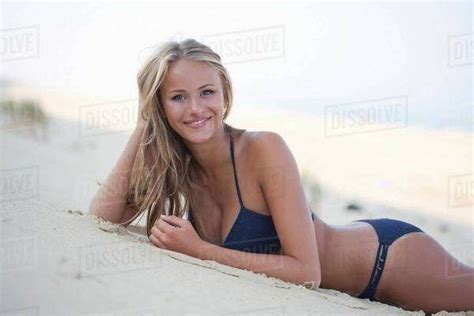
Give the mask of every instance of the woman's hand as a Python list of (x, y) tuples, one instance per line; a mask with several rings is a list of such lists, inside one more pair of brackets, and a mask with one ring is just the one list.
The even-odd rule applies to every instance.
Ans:
[(160, 215), (162, 216), (157, 220), (152, 228), (150, 237), (149, 238), (153, 244), (160, 248), (178, 252), (194, 257), (198, 257), (200, 249), (204, 242), (197, 233), (189, 220), (186, 220), (173, 215), (169, 216)]

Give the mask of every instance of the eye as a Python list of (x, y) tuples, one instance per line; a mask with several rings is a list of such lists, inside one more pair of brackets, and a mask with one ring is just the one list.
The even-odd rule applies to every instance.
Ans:
[(176, 101), (177, 99), (178, 101), (177, 97), (183, 96), (181, 95), (177, 95), (175, 96), (170, 100)]
[[(181, 94), (179, 95), (177, 95), (171, 98), (171, 100), (176, 101), (178, 101), (183, 100), (177, 97), (182, 97), (183, 95)], [(207, 89), (202, 92), (204, 93), (208, 92), (210, 93), (206, 95), (211, 95), (215, 92), (213, 90)]]
[(204, 90), (204, 92), (210, 92), (210, 94), (213, 94), (215, 92), (213, 90), (207, 89), (208, 90)]

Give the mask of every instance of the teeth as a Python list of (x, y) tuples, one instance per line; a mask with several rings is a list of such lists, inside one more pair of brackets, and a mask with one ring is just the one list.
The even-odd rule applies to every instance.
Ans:
[(192, 125), (198, 125), (205, 121), (206, 120), (208, 119), (206, 118), (204, 119), (196, 122), (190, 123), (188, 124)]
[(191, 124), (196, 125), (201, 123), (205, 121), (205, 119), (203, 119), (203, 120), (191, 123)]

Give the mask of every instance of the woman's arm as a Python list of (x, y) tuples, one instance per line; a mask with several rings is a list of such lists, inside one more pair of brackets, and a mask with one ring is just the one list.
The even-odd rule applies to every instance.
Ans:
[(128, 141), (125, 148), (106, 180), (102, 185), (91, 201), (89, 209), (90, 213), (96, 216), (115, 223), (123, 223), (130, 219), (136, 214), (137, 210), (126, 204), (128, 194), (129, 184), (132, 166), (137, 153), (143, 131), (145, 127), (145, 121), (141, 115), (142, 109), (142, 102), (140, 97), (139, 102), (139, 111), (136, 127)]
[(297, 284), (308, 285), (312, 288), (319, 287), (321, 282), (321, 269), (318, 248), (314, 226), (310, 214), (296, 162), (290, 150), (284, 141), (278, 134), (270, 132), (261, 132), (256, 138), (249, 153), (254, 164), (252, 172), (256, 174), (270, 211), (283, 250), (282, 255), (262, 254), (251, 253), (230, 249), (209, 243), (199, 238), (192, 225), (189, 221), (175, 216), (161, 216), (154, 225), (150, 239), (158, 247), (182, 253), (205, 260), (212, 260), (238, 268), (250, 270)]
[(277, 233), (282, 245), (283, 255), (256, 254), (243, 252), (212, 245), (204, 245), (199, 248), (199, 255), (208, 260), (213, 260), (236, 267), (258, 271), (291, 282), (301, 284), (305, 282), (314, 282), (315, 287), (319, 287), (321, 280), (321, 268), (314, 225), (311, 220), (310, 214), (297, 164), (289, 148), (281, 136), (272, 132), (260, 132), (249, 147), (249, 154), (255, 158), (252, 172), (258, 176), (258, 180), (271, 214)]
[(126, 203), (128, 193), (130, 176), (133, 163), (137, 152), (141, 137), (143, 127), (136, 127), (127, 143), (125, 148), (106, 180), (92, 199), (89, 209), (90, 213), (96, 216), (115, 223), (123, 222), (132, 217), (137, 211), (131, 209)]
[(199, 237), (190, 221), (173, 215), (169, 216), (161, 215), (156, 222), (151, 231), (150, 240), (153, 244), (160, 248), (183, 253), (204, 260), (212, 260), (227, 265), (242, 269), (245, 269), (275, 277), (291, 283), (300, 284), (312, 289), (320, 286), (320, 268), (313, 258), (309, 263), (304, 259), (299, 259), (284, 253), (280, 255), (251, 253), (227, 248), (207, 242)]
[(313, 287), (319, 287), (321, 282), (321, 269), (318, 248), (314, 226), (310, 214), (297, 164), (289, 148), (281, 136), (272, 132), (260, 132), (249, 146), (248, 153), (253, 164), (252, 173), (257, 175), (258, 181), (270, 211), (282, 248), (282, 255), (250, 253), (226, 248), (203, 241), (198, 244), (193, 251), (194, 255), (205, 260), (213, 260), (224, 264), (265, 274), (290, 282), (304, 285), (306, 281)]
[(320, 271), (318, 266), (309, 266), (290, 256), (284, 255), (261, 254), (245, 252), (226, 248), (203, 241), (204, 243), (195, 256), (203, 260), (211, 260), (237, 268), (250, 270), (257, 273), (262, 273), (289, 282), (301, 285), (311, 289), (319, 287), (321, 281), (319, 276)]

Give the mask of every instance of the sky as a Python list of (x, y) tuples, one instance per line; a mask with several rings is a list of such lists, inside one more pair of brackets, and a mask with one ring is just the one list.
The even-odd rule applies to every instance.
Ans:
[[(472, 131), (473, 122), (472, 85), (473, 26), (471, 2), (371, 2), (224, 3), (204, 2), (183, 3), (122, 3), (2, 2), (0, 41), (1, 73), (2, 79), (31, 83), (60, 89), (80, 91), (85, 94), (109, 97), (115, 99), (137, 97), (136, 74), (150, 48), (165, 40), (194, 38), (208, 44), (220, 54), (231, 76), (235, 93), (234, 106), (248, 106), (263, 105), (272, 107), (289, 108), (323, 115), (328, 106), (394, 98), (406, 96), (407, 118), (408, 124), (437, 128), (458, 128)], [(24, 34), (30, 36), (28, 46), (20, 46)], [(15, 47), (30, 47), (19, 54)]]

